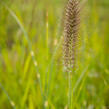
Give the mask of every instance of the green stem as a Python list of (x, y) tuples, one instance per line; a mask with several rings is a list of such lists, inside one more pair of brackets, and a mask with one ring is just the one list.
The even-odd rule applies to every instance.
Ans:
[(68, 96), (68, 105), (69, 109), (72, 109), (72, 79), (71, 72), (69, 72), (68, 75), (68, 85), (69, 89)]

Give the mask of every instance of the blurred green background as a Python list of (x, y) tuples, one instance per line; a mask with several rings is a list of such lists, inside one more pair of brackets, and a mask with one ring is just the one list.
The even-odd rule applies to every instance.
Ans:
[[(66, 0), (0, 0), (0, 109), (68, 109), (68, 74), (63, 71), (62, 52), (62, 39), (63, 18), (64, 8), (66, 4)], [(80, 41), (77, 62), (77, 67), (75, 71), (73, 78), (73, 103), (74, 109), (109, 109), (109, 0), (86, 0), (84, 3), (84, 0), (81, 0), (81, 16), (80, 37)]]

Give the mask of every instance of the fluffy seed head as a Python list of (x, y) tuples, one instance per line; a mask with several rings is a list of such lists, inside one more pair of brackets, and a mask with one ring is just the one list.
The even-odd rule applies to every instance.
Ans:
[(79, 8), (79, 4), (78, 0), (68, 0), (68, 1), (65, 12), (64, 27), (64, 32), (63, 36), (64, 36), (63, 52), (64, 56), (64, 65), (66, 69), (71, 71), (71, 68), (74, 68), (75, 64), (76, 55), (77, 47), (76, 45), (78, 44), (78, 34), (80, 21), (79, 12), (80, 12)]

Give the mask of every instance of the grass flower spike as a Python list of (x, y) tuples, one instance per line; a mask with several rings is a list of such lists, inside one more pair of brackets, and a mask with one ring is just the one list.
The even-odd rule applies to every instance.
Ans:
[(79, 14), (80, 10), (79, 9), (79, 4), (78, 0), (69, 0), (67, 5), (65, 14), (64, 27), (64, 42), (63, 46), (64, 44), (63, 50), (64, 54), (63, 52), (64, 56), (64, 64), (66, 69), (68, 70), (74, 67), (75, 64), (76, 52), (77, 47), (76, 46), (78, 42), (78, 33), (80, 21)]

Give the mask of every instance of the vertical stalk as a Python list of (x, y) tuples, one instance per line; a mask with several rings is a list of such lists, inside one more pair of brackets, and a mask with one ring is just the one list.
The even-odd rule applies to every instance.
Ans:
[(73, 109), (73, 84), (72, 81), (73, 83), (72, 78), (72, 72), (73, 71), (69, 70), (68, 75), (68, 109)]
[(68, 72), (68, 89), (69, 87), (68, 96), (68, 105), (69, 109), (71, 109), (71, 99), (72, 91), (71, 78), (71, 72)]
[(49, 54), (48, 52), (49, 52), (48, 48), (49, 50), (48, 45), (48, 10), (46, 13), (46, 42), (47, 54), (47, 62), (48, 60), (49, 55), (48, 57)]
[[(49, 46), (48, 41), (48, 30), (49, 32), (48, 27), (48, 10), (46, 10), (46, 45), (47, 55), (46, 60), (48, 64), (49, 54), (49, 47), (48, 44)], [(45, 95), (47, 93), (48, 81), (48, 71), (46, 71), (45, 74), (45, 88), (44, 86)], [(47, 97), (49, 96), (45, 96), (44, 98), (44, 102), (48, 101), (47, 100)], [(44, 109), (48, 108), (44, 106), (43, 109)]]

